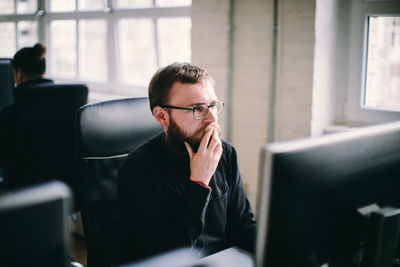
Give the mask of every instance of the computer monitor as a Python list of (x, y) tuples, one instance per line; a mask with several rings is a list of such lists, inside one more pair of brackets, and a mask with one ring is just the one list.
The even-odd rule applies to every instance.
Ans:
[(352, 131), (313, 138), (267, 144), (262, 150), (260, 174), (261, 179), (258, 216), (259, 224), (255, 257), (256, 267), (267, 266), (390, 266), (396, 253), (399, 227), (400, 189), (400, 122), (367, 127)]
[(71, 210), (72, 195), (70, 190), (65, 184), (56, 181), (20, 190), (19, 191), (0, 196), (0, 265), (12, 267), (15, 266), (68, 266), (69, 259), (68, 254), (68, 236), (67, 217)]
[(0, 110), (5, 107), (13, 103), (14, 99), (13, 98), (13, 82), (14, 84), (13, 77), (11, 63), (11, 59), (7, 58), (0, 58)]

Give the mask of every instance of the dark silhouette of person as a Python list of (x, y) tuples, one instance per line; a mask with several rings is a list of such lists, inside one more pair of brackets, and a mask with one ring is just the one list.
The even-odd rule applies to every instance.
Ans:
[(29, 175), (28, 171), (21, 167), (21, 161), (25, 158), (19, 154), (23, 151), (19, 142), (18, 133), (17, 114), (19, 103), (19, 99), (22, 92), (38, 85), (51, 84), (55, 84), (52, 80), (44, 78), (46, 67), (46, 62), (45, 58), (46, 48), (43, 44), (38, 43), (31, 47), (24, 47), (15, 54), (11, 62), (15, 87), (13, 91), (14, 102), (2, 110), (0, 114), (0, 168), (3, 168), (3, 175), (4, 179), (3, 188), (12, 189), (16, 187), (29, 185), (25, 178)]

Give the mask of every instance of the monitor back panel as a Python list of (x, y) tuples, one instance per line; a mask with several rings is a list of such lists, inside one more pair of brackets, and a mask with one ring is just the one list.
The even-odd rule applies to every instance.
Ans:
[(56, 195), (60, 187), (58, 184), (58, 189), (53, 186), (59, 182), (48, 183), (52, 186), (41, 186), (30, 189), (24, 190), (8, 196), (0, 197), (0, 266), (67, 266), (68, 259), (67, 250), (68, 243), (67, 222), (67, 217), (70, 207), (71, 196), (69, 192), (63, 193)]
[(357, 213), (358, 208), (372, 204), (376, 204), (382, 207), (390, 206), (400, 208), (400, 199), (398, 192), (400, 185), (400, 122), (386, 126), (378, 126), (355, 132), (267, 145), (263, 152), (262, 186), (260, 208), (260, 221), (257, 253), (264, 254), (264, 261), (283, 266), (306, 266), (316, 262), (321, 265), (326, 262), (347, 260), (358, 246), (362, 233), (363, 220)]

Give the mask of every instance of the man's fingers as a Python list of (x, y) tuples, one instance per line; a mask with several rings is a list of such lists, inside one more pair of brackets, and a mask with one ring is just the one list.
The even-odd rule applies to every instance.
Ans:
[(184, 142), (185, 146), (188, 152), (190, 159), (192, 157), (193, 153), (193, 151), (190, 145), (185, 141)]
[(217, 146), (221, 144), (221, 141), (220, 141), (218, 133), (216, 129), (215, 130), (214, 128), (213, 133), (211, 137), (210, 143), (208, 147), (211, 151), (214, 151)]
[(212, 132), (213, 134), (213, 129), (214, 128), (210, 127), (203, 136), (203, 137), (201, 141), (199, 146), (199, 150), (203, 150), (207, 149), (211, 136)]
[(222, 144), (223, 143), (219, 142), (215, 145), (213, 152), (214, 150), (214, 153), (218, 153), (218, 154), (222, 153), (223, 147), (222, 149)]

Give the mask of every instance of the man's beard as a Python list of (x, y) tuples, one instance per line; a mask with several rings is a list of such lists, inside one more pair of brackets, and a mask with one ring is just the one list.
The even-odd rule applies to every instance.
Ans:
[(167, 143), (175, 150), (179, 152), (185, 152), (186, 148), (184, 144), (184, 141), (188, 143), (191, 147), (194, 153), (196, 153), (198, 149), (202, 139), (205, 133), (210, 127), (215, 127), (219, 134), (220, 130), (220, 126), (216, 123), (211, 123), (203, 126), (190, 135), (186, 134), (175, 122), (171, 117), (170, 122), (167, 129), (166, 138)]

